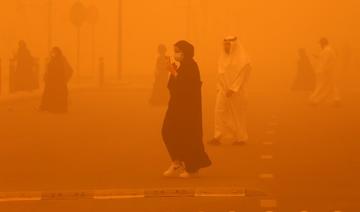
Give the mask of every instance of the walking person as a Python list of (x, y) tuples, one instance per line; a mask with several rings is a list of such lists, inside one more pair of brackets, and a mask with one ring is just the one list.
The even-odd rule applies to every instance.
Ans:
[(337, 54), (331, 46), (327, 38), (322, 38), (320, 41), (321, 51), (320, 55), (317, 57), (318, 61), (316, 71), (316, 86), (314, 91), (310, 97), (310, 103), (313, 105), (317, 105), (327, 100), (336, 106), (340, 104), (341, 99), (338, 87), (337, 86), (337, 74), (338, 69), (337, 58)]
[(150, 104), (156, 106), (160, 106), (167, 105), (167, 104), (169, 100), (169, 96), (167, 88), (167, 83), (169, 79), (169, 71), (170, 57), (165, 53), (167, 53), (167, 49), (165, 45), (159, 45), (158, 50), (158, 57), (156, 63), (155, 77), (155, 81), (153, 87), (152, 94), (150, 100)]
[(30, 51), (25, 42), (26, 41), (19, 41), (19, 46), (17, 52), (14, 56), (13, 61), (15, 62), (15, 66), (14, 73), (11, 73), (13, 77), (12, 82), (11, 88), (11, 92), (26, 91), (32, 91), (36, 89), (38, 87), (36, 86), (37, 82), (36, 75), (34, 67), (35, 67), (35, 61)]
[(172, 163), (168, 170), (164, 172), (164, 176), (169, 177), (191, 178), (197, 175), (200, 169), (210, 166), (211, 162), (204, 148), (203, 141), (202, 110), (202, 98), (201, 91), (202, 83), (200, 77), (200, 72), (197, 64), (194, 59), (194, 46), (186, 41), (179, 41), (174, 45), (175, 55), (175, 60), (180, 63), (179, 67), (172, 65), (168, 88), (170, 92), (170, 98), (167, 111), (163, 125), (162, 132), (163, 139), (171, 158)]
[(54, 47), (51, 52), (49, 62), (48, 61), (46, 72), (44, 77), (45, 85), (40, 108), (41, 111), (45, 111), (53, 113), (66, 113), (68, 110), (68, 89), (67, 85), (73, 73), (73, 70), (65, 57), (59, 47)]
[(238, 38), (234, 36), (231, 36), (224, 39), (223, 48), (223, 52), (219, 60), (218, 75), (218, 89), (215, 112), (215, 134), (213, 139), (208, 143), (212, 145), (220, 145), (223, 139), (228, 138), (232, 140), (234, 145), (244, 145), (248, 140), (248, 136), (246, 120), (247, 100), (247, 86), (250, 73), (252, 68), (251, 65), (250, 60), (242, 45), (238, 42)]

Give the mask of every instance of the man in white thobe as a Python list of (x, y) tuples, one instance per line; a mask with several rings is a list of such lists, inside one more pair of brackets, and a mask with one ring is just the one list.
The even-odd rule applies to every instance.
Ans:
[(209, 144), (216, 145), (221, 144), (221, 140), (227, 138), (232, 140), (234, 145), (242, 145), (246, 143), (248, 139), (247, 127), (246, 126), (246, 114), (247, 100), (246, 87), (251, 69), (250, 60), (244, 49), (238, 41), (237, 37), (232, 36), (224, 39), (224, 43), (223, 52), (219, 60), (218, 75), (218, 91), (215, 112), (215, 134), (214, 139), (209, 142)]
[(337, 77), (336, 78), (337, 70), (337, 57), (336, 53), (330, 45), (326, 38), (321, 38), (320, 43), (322, 50), (318, 58), (318, 62), (316, 70), (316, 87), (313, 93), (311, 94), (310, 99), (311, 104), (316, 105), (328, 100), (335, 105), (338, 105), (340, 102), (340, 96), (336, 81)]

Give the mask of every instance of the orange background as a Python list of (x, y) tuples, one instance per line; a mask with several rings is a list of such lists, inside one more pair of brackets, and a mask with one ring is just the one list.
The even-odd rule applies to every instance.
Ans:
[[(205, 79), (214, 77), (216, 70), (216, 63), (222, 38), (229, 34), (235, 34), (239, 36), (252, 57), (255, 69), (253, 75), (256, 79), (251, 84), (256, 88), (265, 89), (269, 86), (278, 85), (284, 88), (289, 86), (295, 73), (298, 47), (308, 48), (310, 56), (320, 50), (316, 43), (321, 36), (327, 36), (341, 57), (351, 51), (352, 58), (359, 58), (360, 43), (358, 39), (360, 35), (360, 2), (356, 0), (345, 0), (340, 2), (336, 0), (274, 0), (270, 1), (262, 0), (224, 0), (220, 1), (210, 0), (193, 0), (188, 10), (186, 1), (176, 0), (130, 0), (123, 0), (123, 68), (125, 76), (134, 75), (152, 76), (157, 45), (162, 42), (171, 48), (172, 43), (180, 39), (187, 39), (193, 42), (197, 48), (197, 56)], [(34, 56), (44, 58), (47, 54), (47, 0), (18, 0), (3, 2), (0, 8), (1, 19), (0, 24), (0, 57), (6, 61), (15, 52), (18, 39), (26, 40)], [(115, 76), (117, 67), (118, 29), (118, 0), (83, 0), (86, 6), (94, 5), (98, 7), (100, 16), (96, 29), (96, 57), (104, 56), (108, 76)], [(76, 28), (71, 24), (69, 15), (71, 6), (76, 0), (53, 0), (53, 44), (62, 47), (70, 61), (75, 67), (76, 55)], [(85, 24), (81, 30), (81, 74), (86, 75), (95, 75), (91, 70), (91, 28), (89, 24)], [(354, 59), (350, 70), (342, 71), (342, 77), (347, 80), (347, 89), (355, 89), (359, 76), (358, 70), (359, 64)]]

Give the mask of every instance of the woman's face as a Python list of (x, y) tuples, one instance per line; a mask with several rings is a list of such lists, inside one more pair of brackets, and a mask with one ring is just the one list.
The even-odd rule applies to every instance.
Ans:
[(51, 58), (55, 58), (57, 56), (57, 52), (54, 50), (53, 49), (50, 53)]
[(56, 58), (57, 57), (61, 54), (59, 49), (55, 48), (53, 48), (50, 53), (50, 57), (52, 58)]
[(184, 55), (182, 51), (177, 47), (175, 45), (174, 50), (174, 59), (179, 62), (182, 62), (184, 59)]

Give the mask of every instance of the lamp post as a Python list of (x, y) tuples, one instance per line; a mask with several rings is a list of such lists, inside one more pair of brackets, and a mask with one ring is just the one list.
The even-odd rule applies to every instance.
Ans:
[(91, 46), (92, 50), (91, 57), (91, 68), (93, 73), (95, 72), (96, 48), (95, 49), (96, 39), (95, 35), (96, 33), (96, 24), (98, 20), (99, 13), (97, 7), (95, 6), (90, 6), (88, 9), (88, 16), (87, 20), (91, 26)]
[(49, 53), (51, 48), (52, 48), (52, 42), (53, 30), (52, 32), (53, 28), (53, 23), (52, 19), (53, 13), (52, 14), (53, 6), (53, 0), (48, 0), (48, 49)]
[(123, 36), (123, 23), (122, 25), (123, 18), (123, 14), (122, 12), (123, 8), (123, 4), (122, 0), (118, 0), (118, 53), (117, 60), (118, 58), (117, 71), (117, 75), (118, 79), (122, 79), (123, 75), (123, 69), (122, 71), (123, 66), (122, 62), (122, 54), (123, 42), (122, 44)]

